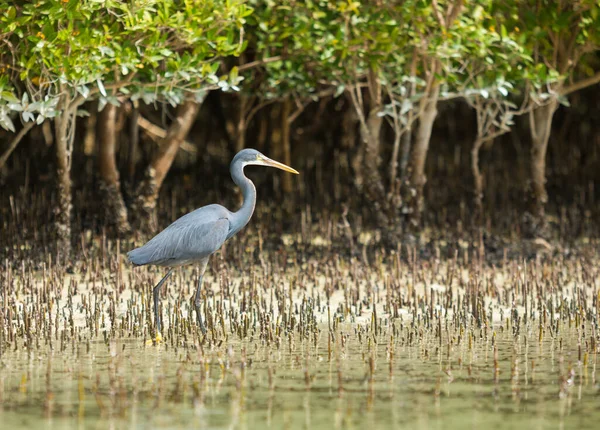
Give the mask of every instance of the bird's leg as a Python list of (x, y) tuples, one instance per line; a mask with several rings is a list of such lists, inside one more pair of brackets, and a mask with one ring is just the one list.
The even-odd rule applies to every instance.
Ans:
[(203, 277), (207, 267), (208, 259), (202, 262), (200, 269), (200, 275), (198, 281), (196, 292), (194, 299), (194, 303), (197, 317), (197, 321), (203, 334), (207, 333), (206, 332), (206, 328), (202, 319), (201, 312), (201, 292), (203, 281)]
[(201, 291), (203, 279), (203, 275), (200, 275), (197, 286), (197, 288), (194, 301), (197, 318), (197, 321), (203, 334), (207, 333), (206, 332), (206, 328), (202, 319), (201, 312)]
[(154, 312), (155, 316), (155, 323), (157, 335), (161, 332), (161, 324), (159, 312), (159, 297), (160, 289), (163, 284), (171, 274), (173, 269), (171, 267), (167, 273), (161, 280), (153, 289)]

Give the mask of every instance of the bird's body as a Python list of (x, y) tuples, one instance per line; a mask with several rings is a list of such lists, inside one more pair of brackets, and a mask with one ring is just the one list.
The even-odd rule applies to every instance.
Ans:
[(221, 248), (225, 241), (233, 236), (248, 223), (254, 211), (256, 200), (256, 190), (253, 183), (245, 176), (243, 170), (246, 165), (262, 165), (275, 167), (298, 174), (294, 169), (272, 160), (253, 149), (246, 149), (239, 152), (232, 161), (230, 168), (232, 179), (241, 188), (244, 199), (242, 207), (237, 212), (232, 212), (220, 205), (216, 204), (207, 205), (183, 216), (178, 219), (144, 245), (131, 251), (127, 254), (130, 261), (136, 266), (149, 265), (154, 265), (171, 268), (167, 274), (154, 288), (155, 317), (157, 332), (160, 332), (160, 319), (158, 309), (158, 295), (160, 288), (171, 273), (173, 267), (196, 264), (200, 267), (200, 275), (197, 288), (195, 302), (198, 321), (204, 332), (204, 327), (200, 314), (200, 297), (203, 275), (210, 256)]
[(227, 239), (232, 228), (231, 219), (233, 214), (222, 206), (214, 204), (199, 208), (181, 217), (141, 247), (133, 250), (128, 253), (129, 260), (135, 265), (145, 265), (149, 264), (167, 267), (176, 267), (200, 262), (218, 250)]

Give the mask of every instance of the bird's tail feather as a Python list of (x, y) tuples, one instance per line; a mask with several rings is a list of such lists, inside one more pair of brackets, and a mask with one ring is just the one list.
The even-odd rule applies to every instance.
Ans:
[(128, 252), (127, 254), (129, 261), (135, 265), (136, 266), (141, 266), (147, 264), (148, 264), (148, 259), (147, 250), (146, 250), (142, 247), (140, 247)]

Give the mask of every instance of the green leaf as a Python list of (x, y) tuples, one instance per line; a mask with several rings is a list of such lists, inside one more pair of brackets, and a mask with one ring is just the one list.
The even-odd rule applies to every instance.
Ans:
[(88, 87), (84, 85), (80, 85), (82, 86), (77, 87), (77, 92), (79, 93), (86, 99), (88, 98), (90, 91)]
[(20, 100), (11, 92), (7, 91), (4, 91), (0, 92), (0, 98), (5, 100), (9, 102), (16, 103), (20, 103)]
[[(99, 77), (96, 81), (100, 92), (102, 95), (102, 96), (107, 97), (107, 93), (105, 88), (100, 78)], [(99, 110), (101, 110), (100, 108)]]
[(16, 131), (13, 123), (9, 116), (2, 112), (0, 112), (0, 126), (3, 128), (13, 132), (13, 133)]
[(229, 76), (230, 80), (235, 82), (238, 76), (239, 71), (237, 66), (233, 66), (231, 70)]
[(107, 98), (105, 97), (100, 97), (98, 101), (98, 112), (101, 112), (104, 108), (108, 102)]
[(24, 111), (22, 114), (22, 117), (25, 122), (33, 121), (35, 119), (35, 115), (32, 113), (28, 111)]
[(564, 106), (566, 107), (570, 107), (571, 106), (567, 96), (559, 96), (558, 99), (559, 103)]

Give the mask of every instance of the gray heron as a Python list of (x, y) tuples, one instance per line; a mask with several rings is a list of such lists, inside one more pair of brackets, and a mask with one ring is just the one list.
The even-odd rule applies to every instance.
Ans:
[(155, 265), (168, 268), (168, 272), (153, 289), (154, 312), (157, 338), (160, 338), (161, 326), (159, 311), (159, 293), (161, 287), (171, 274), (175, 267), (193, 264), (198, 265), (200, 272), (194, 302), (198, 323), (203, 333), (206, 331), (200, 312), (202, 281), (210, 256), (220, 249), (225, 242), (243, 228), (249, 221), (254, 211), (256, 202), (256, 189), (253, 183), (244, 173), (244, 167), (248, 165), (270, 166), (296, 174), (300, 172), (284, 164), (273, 160), (253, 149), (244, 149), (237, 153), (230, 164), (230, 173), (235, 184), (241, 189), (243, 196), (243, 203), (239, 211), (233, 212), (218, 204), (211, 204), (195, 210), (181, 217), (151, 239), (146, 244), (127, 253), (129, 261), (136, 266)]

